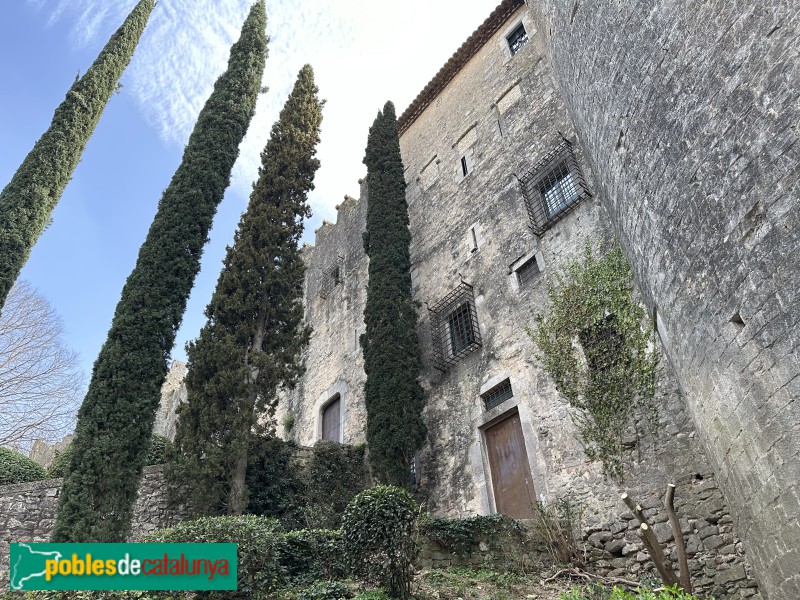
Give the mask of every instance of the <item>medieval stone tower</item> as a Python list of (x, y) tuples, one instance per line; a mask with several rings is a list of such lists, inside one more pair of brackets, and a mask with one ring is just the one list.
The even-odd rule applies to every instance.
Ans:
[[(660, 435), (643, 442), (629, 468), (625, 488), (648, 500), (660, 496), (667, 481), (677, 483), (697, 552), (736, 553), (727, 576), (700, 582), (719, 597), (747, 597), (760, 593), (771, 600), (800, 598), (800, 364), (798, 356), (799, 190), (800, 63), (796, 36), (800, 13), (786, 0), (766, 3), (582, 0), (571, 2), (504, 0), (447, 62), (403, 114), (399, 122), (412, 236), (412, 289), (421, 306), (418, 328), (423, 352), (429, 438), (416, 460), (417, 490), (431, 512), (455, 516), (500, 512), (528, 517), (532, 502), (568, 495), (585, 503), (606, 552), (621, 532), (605, 528), (620, 516), (619, 487), (583, 456), (566, 405), (534, 358), (535, 350), (525, 327), (547, 306), (547, 283), (567, 262), (581, 256), (586, 241), (621, 240), (649, 314), (653, 314), (665, 359), (659, 375)], [(346, 197), (338, 207), (338, 222), (318, 228), (314, 246), (307, 247), (306, 315), (315, 332), (305, 355), (307, 374), (278, 412), (294, 417), (286, 436), (306, 445), (323, 438), (349, 443), (364, 442), (363, 363), (357, 337), (362, 333), (368, 261), (361, 242), (368, 199), (364, 188), (359, 199)], [(742, 539), (761, 591), (748, 581), (738, 537)]]

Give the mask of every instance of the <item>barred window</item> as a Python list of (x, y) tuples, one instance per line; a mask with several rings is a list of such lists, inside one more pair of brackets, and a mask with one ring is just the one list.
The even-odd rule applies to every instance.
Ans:
[(519, 25), (507, 38), (508, 43), (512, 56), (518, 52), (528, 41), (528, 35), (522, 23), (519, 24)]
[(332, 292), (335, 287), (343, 282), (343, 270), (344, 256), (338, 254), (336, 261), (331, 264), (323, 271), (319, 289), (319, 296), (324, 299)]
[(448, 318), (448, 324), (450, 337), (451, 353), (455, 355), (467, 348), (474, 341), (473, 336), (473, 330), (471, 314), (469, 304), (465, 302), (456, 309)]
[(481, 346), (480, 330), (478, 324), (472, 285), (463, 282), (428, 310), (431, 316), (431, 329), (433, 349), (434, 366), (441, 371), (445, 371), (450, 367), (477, 348)]
[(520, 287), (535, 278), (540, 272), (539, 266), (535, 256), (533, 256), (519, 267), (515, 270)]
[(494, 408), (513, 396), (513, 391), (510, 383), (510, 379), (507, 379), (482, 394), (481, 397), (483, 400), (486, 412)]
[(590, 196), (570, 143), (565, 139), (541, 160), (520, 181), (523, 195), (529, 216), (531, 227), (536, 235), (540, 235), (573, 210), (581, 200)]

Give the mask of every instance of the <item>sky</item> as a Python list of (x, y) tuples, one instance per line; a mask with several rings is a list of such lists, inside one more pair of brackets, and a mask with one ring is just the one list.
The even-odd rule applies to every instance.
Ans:
[[(53, 216), (53, 221), (37, 243), (21, 275), (47, 299), (64, 321), (64, 343), (78, 353), (87, 384), (125, 281), (133, 267), (161, 196), (178, 164), (195, 119), (227, 61), (230, 46), (236, 39), (250, 5), (249, 0), (158, 0), (132, 61), (121, 80), (122, 88), (111, 99)], [(394, 101), (399, 115), (462, 43), (487, 17), (500, 0), (407, 0), (401, 3), (375, 0), (267, 0), (269, 51), (263, 82), (269, 91), (262, 95), (234, 171), (231, 185), (219, 207), (172, 356), (185, 361), (185, 343), (198, 335), (225, 254), (257, 173), (259, 154), (300, 69), (306, 62), (313, 66), (321, 97), (325, 99), (316, 188), (309, 196), (314, 216), (306, 224), (305, 241), (311, 243), (322, 220), (336, 221), (335, 207), (346, 194), (359, 197), (358, 179), (367, 175), (362, 160), (369, 126), (386, 100)], [(0, 188), (4, 187), (52, 119), (53, 112), (78, 74), (85, 72), (137, 0), (10, 0), (0, 25)]]

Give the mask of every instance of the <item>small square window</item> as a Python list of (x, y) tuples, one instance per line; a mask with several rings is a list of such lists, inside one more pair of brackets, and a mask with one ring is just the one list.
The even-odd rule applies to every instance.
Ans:
[(488, 411), (494, 408), (513, 396), (513, 391), (510, 382), (508, 378), (481, 395), (484, 402), (485, 410)]
[(535, 256), (533, 256), (519, 267), (515, 270), (520, 286), (521, 286), (527, 283), (536, 277), (541, 272)]
[(528, 36), (523, 24), (521, 22), (507, 38), (508, 43), (512, 56), (518, 52), (528, 41)]

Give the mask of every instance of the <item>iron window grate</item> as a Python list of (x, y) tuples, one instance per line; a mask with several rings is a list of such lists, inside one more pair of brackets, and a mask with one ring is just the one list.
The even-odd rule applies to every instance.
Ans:
[(473, 287), (467, 282), (463, 282), (430, 309), (434, 366), (441, 371), (445, 371), (474, 350), (482, 345), (474, 300)]
[(591, 196), (576, 160), (570, 142), (565, 140), (550, 152), (520, 180), (522, 191), (532, 230), (538, 237), (572, 211), (582, 200)]
[(513, 396), (513, 391), (510, 383), (510, 379), (507, 378), (502, 382), (481, 395), (485, 406), (485, 410), (488, 411), (494, 408)]
[(324, 299), (331, 293), (335, 286), (343, 282), (343, 270), (344, 256), (338, 254), (337, 260), (326, 269), (323, 272), (320, 284), (319, 296)]
[(516, 270), (516, 272), (520, 286), (524, 285), (536, 277), (541, 272), (535, 256), (533, 256)]
[(521, 22), (519, 25), (507, 38), (508, 43), (512, 56), (516, 54), (528, 41), (528, 36), (523, 24)]

